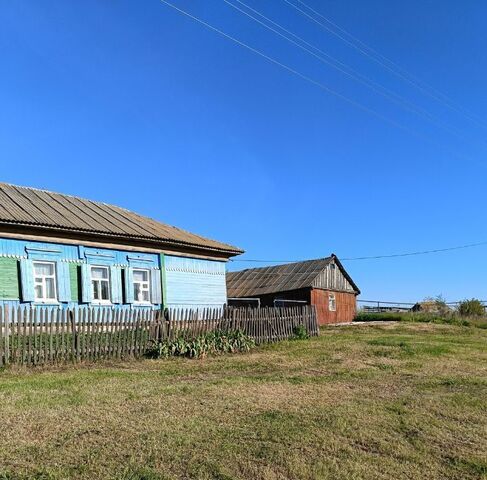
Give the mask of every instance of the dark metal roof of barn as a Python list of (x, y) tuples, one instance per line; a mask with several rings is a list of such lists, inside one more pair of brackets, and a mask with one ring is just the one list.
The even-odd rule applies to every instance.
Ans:
[(342, 265), (336, 256), (333, 254), (329, 257), (323, 258), (267, 267), (255, 268), (232, 272), (227, 272), (227, 292), (229, 298), (242, 298), (314, 287), (314, 281), (330, 263), (335, 263), (352, 286), (356, 293), (360, 293), (360, 291)]
[(220, 252), (229, 256), (244, 253), (239, 248), (203, 237), (157, 221), (114, 205), (82, 199), (78, 197), (4, 183), (0, 183), (0, 225), (19, 226), (33, 228), (41, 231), (70, 232), (74, 238), (77, 233), (90, 233), (93, 237), (129, 240), (135, 244), (139, 241), (145, 241), (157, 247), (178, 246), (185, 246), (200, 249)]

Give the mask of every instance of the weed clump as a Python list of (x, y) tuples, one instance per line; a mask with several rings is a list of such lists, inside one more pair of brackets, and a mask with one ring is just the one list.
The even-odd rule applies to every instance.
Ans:
[(166, 358), (174, 356), (193, 358), (202, 358), (208, 355), (212, 355), (228, 353), (246, 352), (255, 346), (255, 341), (250, 337), (240, 330), (230, 331), (231, 332), (216, 331), (203, 334), (188, 338), (182, 335), (173, 340), (156, 342), (148, 351), (147, 356), (150, 358)]
[(309, 335), (307, 330), (305, 326), (303, 325), (298, 325), (293, 328), (293, 335), (291, 339), (294, 340), (304, 340), (309, 338)]

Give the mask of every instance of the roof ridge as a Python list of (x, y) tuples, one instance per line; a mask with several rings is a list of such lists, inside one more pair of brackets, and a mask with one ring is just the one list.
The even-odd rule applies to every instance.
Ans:
[(257, 267), (252, 267), (241, 270), (231, 271), (233, 272), (227, 272), (230, 273), (243, 272), (251, 270), (256, 270), (270, 268), (277, 268), (277, 267), (293, 265), (300, 264), (308, 262), (316, 262), (321, 261), (330, 260), (333, 258), (337, 258), (335, 254), (332, 253), (330, 256), (312, 259), (303, 260), (299, 261), (291, 262), (285, 262), (274, 265), (270, 265)]

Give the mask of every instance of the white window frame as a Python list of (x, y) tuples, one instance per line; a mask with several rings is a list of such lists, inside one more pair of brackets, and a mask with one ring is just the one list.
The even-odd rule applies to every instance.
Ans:
[[(135, 284), (141, 284), (141, 291), (146, 291), (148, 294), (148, 301), (140, 301), (135, 298), (135, 290), (134, 292), (134, 304), (139, 305), (151, 305), (151, 272), (149, 269), (139, 268), (133, 268), (132, 272), (132, 276), (133, 282), (131, 287), (134, 291)], [(135, 272), (143, 272), (147, 273), (147, 281), (135, 281)]]
[[(38, 261), (34, 260), (32, 263), (33, 278), (34, 290), (34, 298), (36, 303), (53, 304), (59, 303), (58, 300), (57, 275), (56, 263), (48, 261)], [(36, 275), (36, 265), (51, 265), (53, 268), (53, 275), (42, 275), (40, 276)], [(46, 284), (46, 279), (50, 278), (54, 280), (54, 298), (46, 298), (45, 295), (47, 291)], [(40, 298), (37, 295), (36, 286), (42, 285), (44, 297)], [(40, 281), (36, 280), (40, 277)]]
[(328, 296), (328, 305), (329, 311), (333, 311), (332, 312), (336, 311), (336, 295), (333, 293), (329, 293)]
[[(112, 305), (111, 298), (111, 284), (110, 267), (103, 265), (90, 265), (90, 271), (92, 294), (92, 303), (102, 305)], [(101, 287), (101, 282), (107, 282), (108, 286), (107, 288), (108, 294), (108, 299), (95, 299), (95, 293), (94, 282), (98, 282), (100, 284), (99, 288), (100, 294), (102, 290)], [(107, 274), (107, 279), (93, 279), (93, 269), (102, 269), (106, 270)]]

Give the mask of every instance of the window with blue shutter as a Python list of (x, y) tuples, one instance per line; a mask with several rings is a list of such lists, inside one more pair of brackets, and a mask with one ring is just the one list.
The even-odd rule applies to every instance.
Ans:
[(122, 303), (122, 296), (121, 273), (121, 268), (114, 266), (110, 266), (111, 292), (111, 299), (112, 303), (117, 304)]
[(161, 270), (151, 270), (151, 302), (154, 304), (162, 304), (162, 291), (161, 274)]
[(32, 260), (26, 259), (21, 259), (20, 262), (21, 282), (22, 300), (24, 302), (33, 302), (35, 299), (34, 283), (33, 272), (33, 264)]
[(91, 270), (89, 264), (81, 264), (81, 284), (82, 302), (87, 303), (91, 303), (93, 296), (92, 292), (91, 275)]
[(125, 269), (125, 276), (124, 274), (125, 282), (125, 299), (126, 303), (131, 304), (135, 303), (134, 302), (134, 289), (133, 285), (134, 281), (133, 276), (133, 268), (129, 267)]
[(58, 298), (59, 302), (71, 302), (71, 281), (69, 264), (66, 262), (57, 262), (56, 268), (57, 272), (58, 292)]

